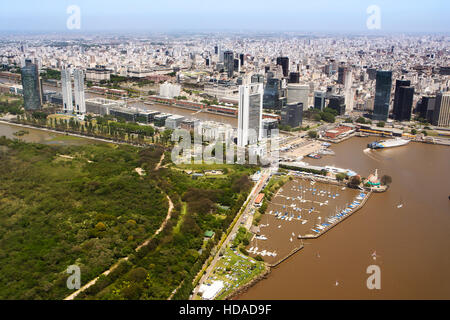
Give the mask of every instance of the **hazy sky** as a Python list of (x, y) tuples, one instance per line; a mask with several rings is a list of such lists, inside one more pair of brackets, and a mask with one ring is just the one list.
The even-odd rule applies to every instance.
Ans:
[(66, 22), (69, 16), (66, 12), (68, 5), (78, 5), (81, 10), (81, 31), (128, 31), (132, 30), (153, 31), (216, 31), (221, 30), (242, 31), (317, 31), (360, 32), (367, 31), (366, 22), (369, 16), (365, 10), (371, 5), (378, 5), (381, 10), (381, 32), (450, 32), (450, 20), (448, 16), (450, 10), (450, 0), (293, 0), (116, 0), (2, 0), (0, 15), (0, 31), (67, 31)]

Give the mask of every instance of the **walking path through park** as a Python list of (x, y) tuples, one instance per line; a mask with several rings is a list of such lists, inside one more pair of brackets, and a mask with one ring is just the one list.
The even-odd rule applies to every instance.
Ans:
[[(168, 195), (166, 195), (169, 204), (168, 213), (165, 219), (162, 223), (159, 229), (148, 239), (136, 248), (135, 251), (137, 252), (143, 247), (149, 244), (149, 242), (161, 232), (165, 227), (167, 223), (170, 219), (174, 207), (173, 203)], [(98, 276), (70, 295), (63, 300), (72, 300), (78, 296), (82, 292), (96, 283), (101, 276)], [(120, 263), (129, 259), (128, 255), (127, 257), (122, 258), (109, 268), (109, 269), (102, 273), (102, 275), (106, 276), (116, 269)], [(161, 157), (160, 161), (156, 167), (155, 166), (155, 171), (159, 170), (159, 169), (164, 158), (164, 152)]]

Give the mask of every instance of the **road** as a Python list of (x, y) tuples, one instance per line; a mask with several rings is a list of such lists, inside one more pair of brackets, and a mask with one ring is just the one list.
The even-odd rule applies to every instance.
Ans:
[(241, 225), (241, 221), (245, 223), (245, 217), (250, 214), (252, 208), (255, 200), (257, 196), (261, 191), (263, 187), (267, 181), (270, 177), (270, 169), (265, 169), (262, 173), (260, 178), (253, 188), (249, 195), (248, 200), (248, 205), (238, 218), (238, 219), (233, 228), (223, 243), (216, 251), (214, 258), (207, 268), (206, 271), (195, 288), (191, 297), (194, 298), (198, 292), (200, 287), (209, 277), (214, 269), (215, 265), (220, 258), (220, 253), (222, 249), (227, 247), (234, 235), (238, 230)]

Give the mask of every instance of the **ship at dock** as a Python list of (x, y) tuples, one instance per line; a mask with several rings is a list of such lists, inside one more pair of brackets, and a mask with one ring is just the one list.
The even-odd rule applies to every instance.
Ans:
[(409, 140), (408, 140), (400, 138), (397, 138), (393, 139), (380, 141), (376, 141), (371, 143), (367, 145), (368, 148), (373, 149), (381, 149), (386, 148), (397, 147), (405, 145), (409, 143), (411, 141)]

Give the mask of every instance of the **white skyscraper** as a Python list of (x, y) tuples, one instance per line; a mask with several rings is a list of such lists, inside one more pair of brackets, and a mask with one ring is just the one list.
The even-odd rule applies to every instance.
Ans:
[(353, 85), (352, 70), (347, 70), (345, 76), (345, 85), (344, 83), (345, 97), (346, 113), (351, 112), (353, 111), (354, 105), (354, 95), (352, 85)]
[(244, 147), (249, 144), (253, 144), (262, 138), (262, 129), (263, 97), (264, 89), (262, 83), (254, 83), (250, 84), (239, 86), (239, 103), (238, 126), (238, 147)]
[(72, 114), (73, 112), (73, 98), (72, 91), (71, 76), (70, 71), (71, 70), (64, 67), (61, 71), (62, 96), (63, 98), (63, 112), (67, 114)]
[(75, 113), (79, 115), (84, 115), (86, 112), (85, 98), (84, 89), (84, 74), (82, 70), (80, 69), (75, 69), (74, 72), (74, 83), (75, 105)]

